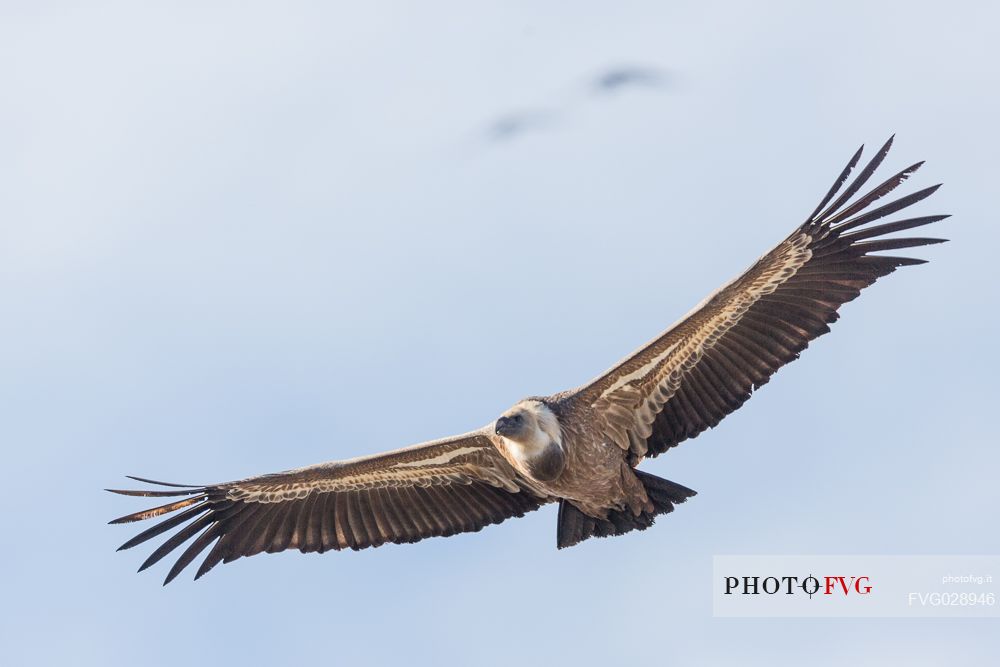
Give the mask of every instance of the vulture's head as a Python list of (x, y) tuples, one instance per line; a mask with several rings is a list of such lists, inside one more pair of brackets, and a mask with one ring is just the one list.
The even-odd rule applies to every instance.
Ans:
[(541, 401), (536, 399), (526, 399), (517, 403), (500, 417), (495, 423), (495, 433), (509, 441), (517, 444), (530, 452), (545, 448), (553, 444), (561, 446), (562, 442), (561, 432), (558, 420), (553, 411)]

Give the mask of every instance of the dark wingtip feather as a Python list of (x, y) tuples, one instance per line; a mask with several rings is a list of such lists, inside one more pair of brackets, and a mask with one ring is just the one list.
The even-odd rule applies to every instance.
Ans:
[(876, 255), (878, 256), (872, 256), (883, 262), (885, 262), (896, 268), (904, 266), (913, 266), (927, 264), (928, 260), (916, 258)]
[(932, 215), (907, 219), (863, 228), (857, 231), (842, 235), (843, 239), (851, 241), (852, 243), (866, 239), (885, 235), (905, 230), (936, 223), (951, 217), (950, 215)]
[(221, 524), (215, 523), (202, 532), (185, 550), (177, 559), (166, 576), (164, 582), (164, 586), (172, 581), (197, 558), (199, 554), (221, 535), (224, 530)]
[(105, 491), (121, 495), (137, 497), (171, 497), (185, 495), (189, 495), (198, 493), (203, 489), (197, 488), (192, 488), (189, 490), (167, 491), (139, 490), (111, 489), (107, 488), (103, 490)]
[(185, 508), (202, 501), (205, 496), (194, 496), (153, 508), (143, 510), (120, 517), (109, 522), (111, 524), (118, 524), (135, 522), (144, 520)]
[(136, 535), (118, 548), (118, 551), (129, 549), (137, 545), (145, 542), (159, 535), (184, 523), (209, 510), (211, 506), (207, 503), (202, 503), (170, 517)]
[(870, 241), (866, 241), (855, 244), (852, 247), (867, 253), (880, 251), (923, 246), (945, 243), (948, 239), (920, 237), (910, 237), (908, 238), (897, 238), (881, 239)]
[(126, 475), (126, 478), (141, 482), (151, 484), (162, 486), (180, 488), (199, 488), (206, 485), (194, 485), (170, 483), (130, 475)]
[(848, 177), (853, 169), (857, 164), (864, 151), (864, 143), (857, 150), (842, 171), (829, 190), (808, 219), (809, 222), (815, 221), (826, 204), (834, 197)]

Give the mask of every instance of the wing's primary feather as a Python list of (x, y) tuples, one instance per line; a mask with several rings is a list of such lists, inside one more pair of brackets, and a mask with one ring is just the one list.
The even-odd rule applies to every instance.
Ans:
[(194, 578), (201, 577), (217, 564), (264, 552), (271, 553), (293, 548), (306, 552), (374, 547), (388, 542), (403, 543), (473, 531), (535, 509), (550, 500), (526, 481), (501, 456), (483, 430), (370, 457), (319, 465), (227, 483), (197, 487), (148, 482), (187, 490), (165, 491), (111, 490), (125, 495), (188, 495), (183, 499), (116, 519), (110, 523), (125, 523), (185, 510), (140, 533), (119, 547), (126, 550), (180, 527), (143, 562), (140, 572), (189, 542), (163, 581), (166, 585), (211, 545)]
[(917, 237), (883, 238), (888, 234), (939, 222), (948, 215), (923, 216), (872, 226), (865, 226), (923, 200), (941, 187), (936, 185), (867, 211), (871, 204), (889, 194), (922, 165), (921, 161), (893, 175), (850, 203), (851, 198), (864, 187), (884, 159), (892, 143), (891, 137), (840, 195), (836, 196), (861, 156), (860, 148), (810, 217), (788, 237), (735, 280), (723, 287), (669, 330), (575, 394), (572, 400), (584, 400), (598, 410), (606, 437), (628, 451), (633, 464), (645, 456), (655, 456), (710, 427), (737, 409), (783, 365), (797, 358), (810, 341), (830, 330), (840, 306), (858, 296), (861, 290), (902, 266), (921, 264), (925, 260), (872, 254), (877, 252), (940, 243), (944, 239)]

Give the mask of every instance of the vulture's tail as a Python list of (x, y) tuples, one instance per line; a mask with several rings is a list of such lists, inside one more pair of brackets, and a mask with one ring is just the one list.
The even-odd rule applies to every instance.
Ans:
[(635, 469), (635, 474), (644, 486), (648, 496), (655, 508), (653, 512), (644, 512), (637, 517), (628, 510), (611, 510), (606, 520), (593, 518), (584, 513), (567, 500), (560, 500), (557, 531), (557, 547), (562, 548), (572, 546), (591, 537), (601, 537), (616, 536), (635, 530), (643, 530), (653, 525), (655, 516), (671, 512), (676, 504), (683, 503), (687, 498), (696, 495), (695, 491), (675, 483)]

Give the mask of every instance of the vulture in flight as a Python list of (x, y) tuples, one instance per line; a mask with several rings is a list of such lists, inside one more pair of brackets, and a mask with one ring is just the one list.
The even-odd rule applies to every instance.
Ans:
[(558, 502), (557, 547), (568, 547), (592, 537), (606, 537), (644, 529), (696, 493), (683, 486), (636, 469), (643, 458), (654, 457), (713, 426), (737, 409), (783, 365), (793, 360), (838, 318), (838, 309), (879, 278), (924, 260), (881, 253), (940, 242), (944, 239), (888, 235), (941, 221), (946, 215), (931, 215), (873, 224), (930, 196), (938, 185), (875, 206), (921, 166), (919, 161), (872, 187), (868, 183), (891, 147), (891, 138), (845, 187), (863, 152), (859, 148), (809, 218), (741, 275), (721, 288), (658, 337), (585, 386), (557, 394), (524, 399), (479, 430), (385, 453), (204, 486), (175, 485), (132, 477), (157, 489), (111, 491), (122, 495), (172, 499), (165, 504), (115, 519), (112, 524), (167, 517), (124, 543), (120, 549), (128, 549), (165, 534), (166, 538), (139, 567), (142, 571), (184, 546), (163, 582), (168, 583), (207, 549), (196, 573), (198, 579), (218, 564), (264, 552), (358, 549), (467, 532)]

